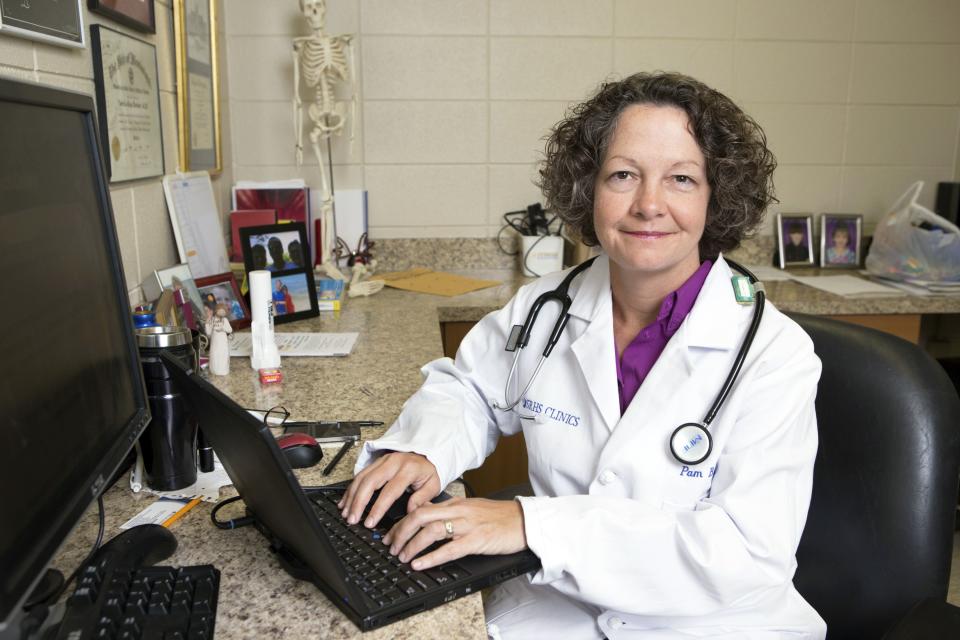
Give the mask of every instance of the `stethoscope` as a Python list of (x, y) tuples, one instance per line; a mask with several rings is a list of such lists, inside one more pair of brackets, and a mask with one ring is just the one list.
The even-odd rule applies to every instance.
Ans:
[[(569, 319), (569, 311), (572, 301), (568, 293), (569, 286), (578, 275), (590, 267), (596, 256), (572, 269), (556, 289), (543, 293), (534, 301), (523, 324), (513, 326), (507, 341), (506, 350), (515, 353), (505, 386), (504, 395), (506, 406), (494, 405), (499, 410), (510, 411), (516, 407), (526, 395), (559, 339)], [(763, 286), (751, 272), (741, 265), (730, 260), (725, 260), (729, 265), (744, 275), (733, 277), (734, 292), (738, 302), (754, 304), (754, 313), (743, 342), (719, 393), (702, 421), (684, 423), (675, 429), (669, 439), (670, 452), (678, 461), (686, 465), (698, 465), (708, 458), (712, 450), (713, 442), (708, 428), (723, 405), (737, 378), (754, 339), (762, 317), (765, 297)], [(543, 306), (549, 301), (555, 301), (561, 305), (557, 320), (532, 375), (514, 401), (509, 400), (509, 390), (517, 369), (521, 350), (527, 346), (536, 320)]]

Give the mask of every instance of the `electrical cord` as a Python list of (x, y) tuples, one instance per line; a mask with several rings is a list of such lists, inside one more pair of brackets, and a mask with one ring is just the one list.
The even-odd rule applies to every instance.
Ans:
[(236, 496), (222, 500), (217, 503), (210, 512), (210, 519), (217, 528), (225, 530), (230, 530), (248, 526), (254, 523), (254, 517), (248, 516), (222, 521), (217, 519), (216, 515), (221, 508), (227, 505), (241, 500), (241, 496)]
[(97, 498), (98, 510), (98, 534), (95, 542), (91, 550), (84, 559), (74, 570), (66, 580), (54, 597), (49, 600), (49, 602), (56, 602), (66, 590), (69, 585), (76, 577), (82, 568), (88, 564), (99, 549), (102, 543), (105, 531), (105, 510), (102, 495)]
[[(49, 614), (50, 607), (53, 603), (57, 602), (83, 567), (87, 566), (101, 546), (105, 530), (105, 510), (102, 495), (97, 498), (98, 510), (98, 532), (96, 540), (91, 550), (63, 583), (50, 594), (33, 601), (29, 601), (23, 606), (27, 613), (20, 622), (19, 637), (30, 638), (41, 626)], [(60, 576), (60, 571), (51, 570), (55, 575)]]
[[(496, 238), (499, 249), (505, 254), (511, 256), (519, 255), (521, 251), (510, 252), (505, 249), (502, 242), (502, 234), (508, 227), (522, 236), (537, 236), (537, 238), (522, 256), (522, 265), (525, 270), (537, 277), (541, 275), (529, 267), (528, 258), (533, 250), (547, 235), (539, 233), (537, 229), (531, 228), (529, 223), (530, 217), (529, 209), (506, 212), (503, 216), (504, 224), (498, 231)], [(544, 225), (548, 230), (559, 217), (555, 213)], [(562, 235), (564, 223), (561, 221), (556, 235)]]

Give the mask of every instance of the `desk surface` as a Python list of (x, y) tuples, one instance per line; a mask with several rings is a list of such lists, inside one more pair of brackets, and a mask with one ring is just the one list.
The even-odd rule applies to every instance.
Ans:
[[(387, 289), (370, 298), (348, 299), (341, 314), (324, 313), (318, 318), (279, 326), (277, 331), (360, 332), (353, 354), (346, 358), (285, 358), (283, 364), (285, 380), (281, 386), (260, 387), (247, 358), (232, 358), (230, 375), (212, 381), (244, 407), (266, 409), (282, 403), (292, 413), (292, 419), (380, 420), (390, 425), (406, 399), (420, 384), (419, 366), (442, 355), (440, 321), (476, 321), (486, 313), (502, 306), (524, 280), (507, 271), (470, 273), (503, 281), (501, 285), (452, 299)], [(217, 529), (209, 522), (210, 505), (205, 502), (171, 527), (179, 541), (179, 549), (165, 564), (214, 564), (223, 572), (216, 629), (218, 638), (281, 637), (361, 637), (359, 630), (312, 585), (295, 581), (282, 571), (253, 527), (230, 532)], [(943, 298), (900, 298), (877, 300), (847, 300), (788, 281), (767, 284), (769, 298), (782, 310), (823, 314), (960, 313), (960, 300)], [(473, 595), (370, 633), (363, 638), (485, 638), (480, 595)], [(107, 538), (119, 532), (118, 526), (154, 500), (153, 496), (132, 494), (122, 481), (105, 495)], [(88, 551), (96, 535), (96, 507), (92, 508), (62, 548), (55, 565), (70, 570)], [(349, 479), (358, 450), (355, 446), (328, 478), (320, 480), (320, 466), (298, 472), (304, 485)], [(364, 437), (374, 437), (381, 431), (365, 429)], [(325, 449), (327, 460), (335, 450)]]

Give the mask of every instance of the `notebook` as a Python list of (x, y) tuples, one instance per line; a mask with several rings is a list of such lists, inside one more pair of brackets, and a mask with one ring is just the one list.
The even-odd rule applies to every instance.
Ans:
[[(405, 511), (405, 498), (398, 499), (377, 529), (370, 530), (358, 525), (348, 526), (335, 508), (346, 485), (303, 489), (287, 463), (269, 428), (201, 377), (184, 367), (179, 361), (164, 352), (162, 358), (178, 390), (184, 395), (251, 515), (284, 569), (296, 578), (311, 581), (363, 631), (374, 629), (541, 567), (538, 557), (528, 550), (504, 556), (468, 556), (428, 571), (418, 572), (388, 553), (380, 538)], [(450, 498), (443, 494), (434, 501)]]

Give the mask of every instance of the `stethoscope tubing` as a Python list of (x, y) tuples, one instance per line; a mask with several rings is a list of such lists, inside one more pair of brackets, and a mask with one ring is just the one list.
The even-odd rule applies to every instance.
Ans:
[[(740, 373), (741, 369), (760, 324), (765, 304), (765, 293), (761, 288), (756, 291), (754, 303), (755, 307), (752, 319), (740, 349), (719, 393), (707, 413), (703, 421), (705, 427), (710, 425), (724, 403)], [(757, 278), (753, 273), (738, 263), (731, 260), (725, 260), (728, 264), (746, 276), (752, 284), (757, 284)]]
[[(569, 319), (569, 308), (572, 303), (568, 293), (569, 286), (575, 277), (592, 265), (596, 257), (579, 265), (568, 274), (556, 289), (541, 294), (534, 302), (523, 324), (514, 328), (510, 336), (516, 335), (516, 343), (511, 337), (505, 350), (516, 352), (505, 384), (504, 395), (506, 406), (492, 405), (498, 409), (505, 411), (513, 410), (527, 394), (557, 342)], [(765, 303), (765, 291), (753, 273), (735, 261), (725, 260), (730, 266), (748, 278), (755, 287), (754, 312), (746, 334), (729, 372), (718, 394), (701, 423), (686, 423), (679, 426), (672, 435), (670, 444), (671, 452), (678, 461), (696, 466), (705, 460), (712, 450), (712, 439), (708, 428), (722, 407), (737, 380), (761, 322)], [(562, 308), (549, 339), (533, 373), (516, 399), (511, 401), (508, 395), (511, 382), (516, 374), (520, 353), (529, 340), (533, 326), (544, 304), (552, 300), (558, 301)], [(700, 455), (687, 457), (677, 451), (676, 435), (686, 428), (693, 428), (694, 432), (702, 435), (706, 442), (706, 452)]]

